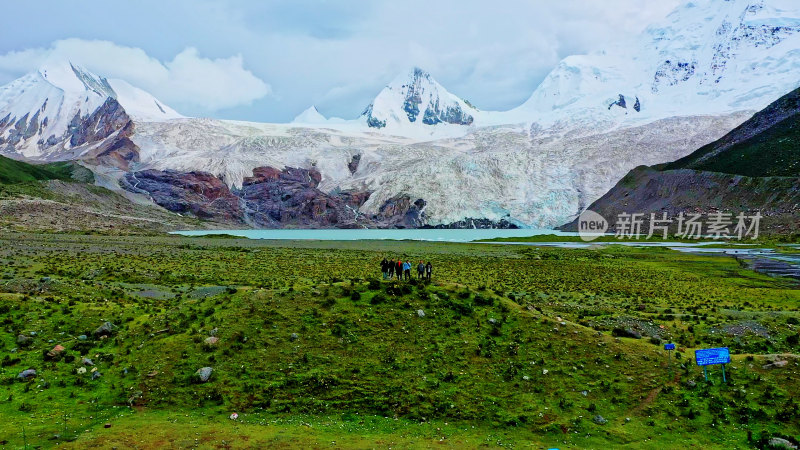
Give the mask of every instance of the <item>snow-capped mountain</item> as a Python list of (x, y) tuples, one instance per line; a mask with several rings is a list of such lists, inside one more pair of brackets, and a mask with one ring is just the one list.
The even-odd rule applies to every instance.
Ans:
[(640, 36), (620, 43), (616, 47), (590, 54), (567, 57), (548, 75), (524, 104), (509, 113), (499, 113), (500, 122), (512, 117), (527, 117), (545, 129), (555, 123), (604, 127), (637, 125), (664, 118), (693, 114), (723, 114), (746, 110), (759, 110), (800, 84), (800, 2), (792, 0), (692, 0), (684, 3), (659, 23), (648, 26)]
[(58, 62), (44, 65), (38, 71), (31, 73), (0, 88), (0, 152), (35, 159), (52, 157), (58, 159), (67, 156), (78, 156), (77, 148), (85, 149), (121, 130), (131, 118), (138, 121), (152, 121), (174, 119), (182, 116), (144, 91), (134, 87), (122, 80), (103, 78), (69, 62)]
[(362, 113), (362, 117), (369, 127), (379, 129), (384, 128), (401, 130), (415, 124), (420, 125), (428, 125), (447, 124), (465, 126), (472, 125), (478, 110), (467, 102), (449, 92), (433, 78), (430, 74), (419, 68), (415, 67), (408, 73), (403, 73), (397, 77), (378, 94), (374, 100)]
[[(445, 89), (430, 74), (416, 68), (398, 76), (381, 91), (360, 117), (352, 120), (326, 119), (312, 106), (289, 124), (271, 124), (182, 117), (145, 93), (115, 80), (107, 80), (71, 66), (37, 71), (0, 89), (0, 154), (39, 159), (82, 158), (101, 172), (110, 164), (129, 173), (110, 171), (132, 189), (146, 191), (169, 209), (188, 202), (179, 198), (185, 186), (181, 173), (207, 172), (201, 179), (230, 187), (227, 204), (236, 205), (235, 192), (249, 192), (241, 203), (259, 209), (252, 196), (285, 178), (294, 184), (289, 191), (315, 201), (314, 215), (326, 204), (337, 204), (337, 221), (345, 211), (352, 211), (353, 219), (347, 226), (391, 224), (387, 217), (407, 217), (413, 209), (415, 219), (401, 223), (448, 224), (470, 218), (548, 228), (568, 221), (606, 192), (632, 168), (675, 160), (718, 138), (800, 83), (800, 3), (790, 0), (692, 0), (682, 5), (659, 23), (651, 25), (639, 36), (603, 51), (564, 58), (523, 105), (508, 111), (481, 111)], [(280, 225), (280, 217), (264, 222), (243, 216), (244, 223)], [(268, 206), (278, 212), (283, 194)], [(149, 182), (139, 185), (137, 174)]]
[(292, 120), (292, 123), (301, 124), (325, 124), (328, 120), (317, 110), (316, 106), (312, 106), (308, 108), (298, 115)]

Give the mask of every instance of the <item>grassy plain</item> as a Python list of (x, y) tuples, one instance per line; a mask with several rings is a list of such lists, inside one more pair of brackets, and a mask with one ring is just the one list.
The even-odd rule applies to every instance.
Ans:
[[(0, 445), (82, 448), (241, 447), (547, 447), (725, 448), (758, 447), (776, 435), (795, 442), (798, 436), (800, 290), (796, 283), (751, 272), (731, 258), (685, 254), (658, 248), (557, 249), (499, 245), (408, 242), (292, 242), (146, 236), (88, 236), (9, 233), (0, 235), (0, 384)], [(433, 283), (400, 283), (379, 281), (378, 262), (384, 256), (433, 261)], [(728, 345), (734, 355), (723, 384), (719, 367), (710, 368), (710, 383), (693, 362), (694, 348)], [(671, 375), (662, 343), (676, 342)], [(115, 325), (109, 338), (92, 335), (107, 320)], [(203, 367), (214, 368), (209, 381), (200, 382), (194, 372)], [(26, 382), (16, 378), (24, 369), (36, 369), (37, 375)], [(58, 343), (67, 349), (55, 359), (45, 355)]]

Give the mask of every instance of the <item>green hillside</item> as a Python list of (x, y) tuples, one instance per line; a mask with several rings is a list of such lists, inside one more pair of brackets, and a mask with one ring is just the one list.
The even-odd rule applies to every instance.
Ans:
[(770, 177), (774, 176), (795, 177), (800, 175), (800, 88), (785, 95), (771, 104), (722, 138), (699, 149), (691, 154), (672, 163), (666, 164), (661, 170), (688, 169), (725, 173), (755, 177)]
[[(774, 435), (795, 439), (800, 432), (795, 417), (800, 389), (795, 375), (799, 292), (794, 284), (749, 271), (730, 258), (695, 256), (659, 249), (537, 249), (492, 245), (380, 242), (360, 251), (361, 243), (278, 243), (198, 238), (144, 238), (0, 235), (0, 259), (14, 262), (1, 271), (0, 298), (3, 396), (0, 400), (0, 438), (8, 447), (69, 445), (75, 448), (264, 447), (512, 447), (607, 448), (629, 445), (638, 448), (742, 448)], [(430, 258), (435, 266), (434, 283), (395, 283), (372, 279), (383, 255)], [(709, 383), (692, 360), (695, 347), (729, 346), (735, 355), (723, 385), (719, 366), (712, 368)], [(662, 342), (676, 342), (671, 375)], [(36, 369), (36, 377), (24, 382), (17, 377), (25, 369)], [(106, 320), (114, 325), (106, 338), (97, 330)], [(195, 373), (205, 366), (213, 370), (205, 383)], [(66, 348), (57, 356), (46, 355), (58, 344)], [(771, 368), (772, 354), (787, 361)]]
[(91, 171), (71, 161), (60, 162), (37, 165), (31, 164), (0, 156), (0, 184), (11, 184), (37, 181), (56, 180), (72, 180), (92, 183), (94, 179)]
[[(741, 175), (753, 177), (767, 177), (774, 176), (793, 177), (800, 176), (800, 119), (792, 117), (775, 125), (755, 136), (742, 142), (732, 145), (723, 152), (689, 165), (692, 169)], [(675, 168), (679, 163), (667, 165), (667, 169)]]
[(34, 165), (0, 156), (0, 183), (7, 184), (55, 179), (66, 180), (70, 178), (71, 173), (66, 170), (64, 166), (49, 167)]

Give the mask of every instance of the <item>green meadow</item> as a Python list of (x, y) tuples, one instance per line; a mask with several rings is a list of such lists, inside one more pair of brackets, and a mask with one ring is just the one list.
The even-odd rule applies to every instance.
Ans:
[[(7, 448), (164, 448), (261, 448), (265, 447), (342, 448), (512, 447), (533, 448), (768, 448), (770, 438), (796, 443), (800, 436), (799, 405), (800, 290), (797, 282), (756, 273), (728, 257), (691, 255), (660, 248), (635, 249), (612, 245), (584, 250), (501, 245), (410, 242), (300, 242), (154, 236), (95, 236), (0, 233), (0, 446)], [(384, 257), (432, 261), (433, 281), (381, 281), (378, 262)], [(708, 382), (694, 360), (694, 349), (727, 346), (733, 355), (723, 384), (721, 366), (710, 366)], [(662, 346), (669, 341), (677, 345), (669, 360)], [(200, 368), (212, 368), (206, 381), (197, 373)], [(19, 378), (26, 369), (36, 370), (35, 377)]]

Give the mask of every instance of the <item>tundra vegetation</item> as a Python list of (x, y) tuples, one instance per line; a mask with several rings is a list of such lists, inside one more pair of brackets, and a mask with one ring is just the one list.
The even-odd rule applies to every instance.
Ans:
[[(0, 235), (0, 445), (8, 447), (240, 447), (290, 446), (427, 447), (534, 446), (608, 448), (627, 444), (642, 448), (763, 448), (781, 441), (797, 444), (800, 428), (798, 419), (800, 291), (796, 282), (755, 273), (731, 258), (686, 254), (659, 248), (636, 249), (611, 246), (586, 249), (410, 242), (281, 242), (152, 236), (90, 236), (7, 233)], [(433, 282), (379, 281), (378, 265), (383, 256), (433, 261)], [(719, 366), (710, 367), (708, 383), (693, 360), (695, 348), (729, 346), (733, 355), (724, 384)], [(663, 343), (676, 342), (671, 372)]]

